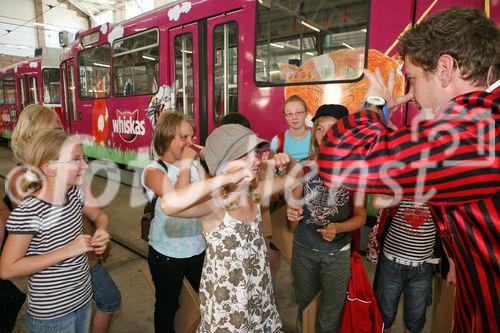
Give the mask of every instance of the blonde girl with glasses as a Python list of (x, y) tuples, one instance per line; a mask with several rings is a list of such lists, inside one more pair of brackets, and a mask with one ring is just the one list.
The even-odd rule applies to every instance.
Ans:
[(100, 229), (92, 236), (82, 234), (83, 226), (82, 219), (84, 214), (98, 224), (107, 224), (107, 218), (82, 190), (83, 178), (87, 166), (81, 145), (74, 139), (59, 129), (44, 129), (31, 139), (31, 143), (25, 148), (32, 153), (24, 155), (27, 170), (24, 177), (25, 187), (32, 189), (32, 193), (23, 200), (19, 206), (12, 211), (7, 222), (8, 237), (0, 260), (0, 278), (7, 279), (29, 275), (28, 292), (25, 320), (29, 332), (65, 332), (88, 333), (90, 325), (92, 288), (90, 277), (88, 258), (86, 252), (92, 251), (99, 255), (104, 253), (110, 238), (106, 231)]
[[(27, 106), (21, 113), (13, 133), (11, 145), (17, 165), (7, 176), (9, 195), (5, 197), (12, 208), (16, 208), (23, 198), (31, 193), (32, 189), (25, 186), (31, 186), (29, 182), (22, 182), (26, 177), (26, 160), (32, 152), (28, 148), (36, 134), (45, 129), (63, 129), (58, 114), (50, 108), (35, 104)], [(109, 248), (98, 256), (94, 253), (89, 254), (93, 290), (96, 309), (92, 322), (92, 333), (104, 333), (108, 331), (114, 313), (120, 308), (121, 302), (120, 292), (102, 263), (109, 255)], [(107, 217), (98, 207), (97, 203), (93, 206), (99, 211), (100, 219), (92, 223), (88, 219), (84, 219), (84, 232), (96, 238), (100, 235), (108, 235), (109, 221)], [(95, 200), (86, 184), (84, 187), (88, 201)], [(73, 160), (73, 164), (84, 163)]]
[[(311, 130), (306, 125), (306, 119), (308, 114), (307, 105), (303, 99), (297, 95), (293, 95), (285, 101), (282, 111), (287, 123), (287, 130), (279, 133), (273, 137), (270, 146), (271, 151), (275, 153), (287, 153), (297, 161), (305, 160), (309, 154), (309, 143), (311, 140)], [(273, 281), (273, 285), (275, 285), (278, 272), (280, 267), (281, 259), (281, 253), (277, 247), (271, 241), (269, 244), (269, 252), (271, 269)], [(279, 207), (277, 203), (270, 206), (271, 213)]]
[(311, 137), (311, 131), (306, 125), (306, 119), (308, 114), (307, 110), (307, 106), (304, 100), (297, 95), (293, 95), (286, 100), (283, 107), (282, 112), (287, 123), (287, 130), (274, 136), (271, 142), (271, 150), (276, 153), (286, 152), (297, 161), (300, 161), (308, 157), (309, 149), (309, 144)]
[[(0, 248), (7, 237), (6, 228), (6, 222), (11, 210), (21, 202), (20, 185), (24, 175), (24, 169), (22, 165), (23, 155), (27, 145), (31, 140), (32, 136), (37, 133), (42, 129), (47, 128), (60, 127), (61, 125), (58, 114), (51, 109), (37, 104), (33, 104), (26, 107), (22, 112), (13, 133), (11, 145), (15, 158), (18, 163), (16, 167), (11, 170), (7, 178), (8, 194), (3, 195), (3, 201), (0, 202), (0, 213), (4, 223), (0, 223), (0, 241)], [(1, 301), (0, 307), (8, 310), (0, 312), (0, 323), (9, 331), (13, 330), (17, 319), (18, 312), (24, 302), (25, 296), (23, 292), (16, 287), (18, 286), (7, 280), (0, 280), (0, 294), (3, 294)]]

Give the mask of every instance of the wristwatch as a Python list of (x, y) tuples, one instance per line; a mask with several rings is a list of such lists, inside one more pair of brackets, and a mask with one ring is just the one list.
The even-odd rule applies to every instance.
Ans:
[(377, 109), (381, 111), (384, 118), (384, 120), (387, 124), (389, 117), (387, 103), (385, 99), (381, 97), (377, 96), (367, 96), (364, 103), (363, 104), (363, 108), (373, 108)]

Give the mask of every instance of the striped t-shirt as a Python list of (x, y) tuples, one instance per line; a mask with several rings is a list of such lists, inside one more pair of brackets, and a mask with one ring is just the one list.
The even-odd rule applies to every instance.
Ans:
[[(7, 230), (12, 234), (33, 234), (32, 240), (27, 251), (27, 257), (49, 253), (65, 246), (82, 233), (82, 213), (84, 198), (82, 190), (75, 185), (67, 192), (68, 200), (65, 204), (53, 205), (33, 196), (28, 197), (11, 213), (7, 222)], [(30, 276), (26, 301), (25, 305), (28, 313), (32, 316), (39, 319), (53, 319), (70, 313), (90, 301), (92, 295), (88, 259), (86, 253), (75, 257), (67, 259)]]
[(392, 255), (399, 258), (415, 262), (423, 262), (433, 256), (435, 240), (436, 228), (431, 215), (430, 210), (427, 204), (417, 202), (412, 200), (402, 199), (399, 205), (399, 207), (390, 224), (384, 244), (384, 253)]

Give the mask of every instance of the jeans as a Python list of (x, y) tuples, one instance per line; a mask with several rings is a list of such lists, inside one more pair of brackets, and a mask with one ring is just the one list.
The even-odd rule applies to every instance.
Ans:
[(388, 259), (382, 254), (379, 261), (379, 266), (377, 269), (377, 283), (375, 287), (375, 294), (383, 319), (386, 328), (390, 328), (394, 322), (397, 312), (400, 296), (404, 291), (404, 315), (403, 317), (406, 328), (413, 333), (419, 332), (423, 329), (426, 319), (426, 308), (432, 303), (432, 290), (433, 268), (431, 264), (425, 263), (417, 267), (399, 264)]
[(30, 333), (88, 333), (90, 328), (91, 310), (90, 301), (76, 310), (61, 317), (53, 319), (38, 319), (26, 313), (25, 316), (25, 320), (27, 328)]
[(340, 324), (341, 314), (345, 301), (348, 282), (351, 275), (351, 269), (350, 250), (338, 251), (331, 253), (325, 253), (313, 251), (313, 250), (294, 243), (293, 245), (292, 272), (294, 282), (295, 296), (298, 302), (299, 318), (301, 319), (303, 311), (319, 292), (321, 292), (321, 297), (318, 315), (319, 328), (321, 333), (337, 332)]
[(121, 302), (121, 296), (120, 291), (115, 284), (106, 270), (101, 263), (97, 263), (91, 270), (91, 281), (93, 292), (93, 298), (96, 303), (96, 307), (99, 312), (107, 314), (111, 314), (115, 312), (120, 308)]
[(184, 275), (188, 280), (194, 289), (198, 291), (200, 282), (205, 252), (189, 258), (175, 258), (164, 256), (149, 245), (148, 261), (152, 277), (155, 287), (155, 310), (154, 314), (155, 332), (168, 333), (174, 332), (174, 326), (175, 314), (179, 306), (178, 301)]

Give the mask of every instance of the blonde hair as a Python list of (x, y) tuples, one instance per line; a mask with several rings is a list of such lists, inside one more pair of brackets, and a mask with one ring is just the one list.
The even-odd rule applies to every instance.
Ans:
[(304, 108), (307, 113), (308, 109), (307, 104), (301, 97), (297, 95), (291, 95), (284, 103), (282, 109), (282, 113), (285, 114), (285, 108), (288, 103), (293, 102), (298, 102), (302, 103)]
[(196, 130), (194, 124), (191, 120), (182, 113), (169, 111), (161, 114), (154, 130), (153, 146), (157, 154), (161, 156), (169, 149), (170, 145), (179, 129), (183, 121), (188, 122), (192, 126), (194, 131)]
[(62, 148), (70, 142), (71, 137), (61, 129), (41, 129), (34, 137), (33, 135), (31, 142), (26, 146), (26, 150), (31, 153), (25, 155), (25, 175), (23, 184), (21, 188), (25, 195), (33, 192), (41, 188), (43, 183), (43, 173), (40, 171), (43, 165), (58, 159)]
[(55, 122), (59, 124), (62, 128), (58, 114), (50, 108), (36, 104), (31, 104), (21, 111), (18, 121), (14, 129), (11, 142), (11, 146), (16, 160), (22, 163), (26, 163), (25, 156), (25, 151), (30, 151), (26, 149), (32, 139), (40, 130), (50, 128), (51, 124)]

